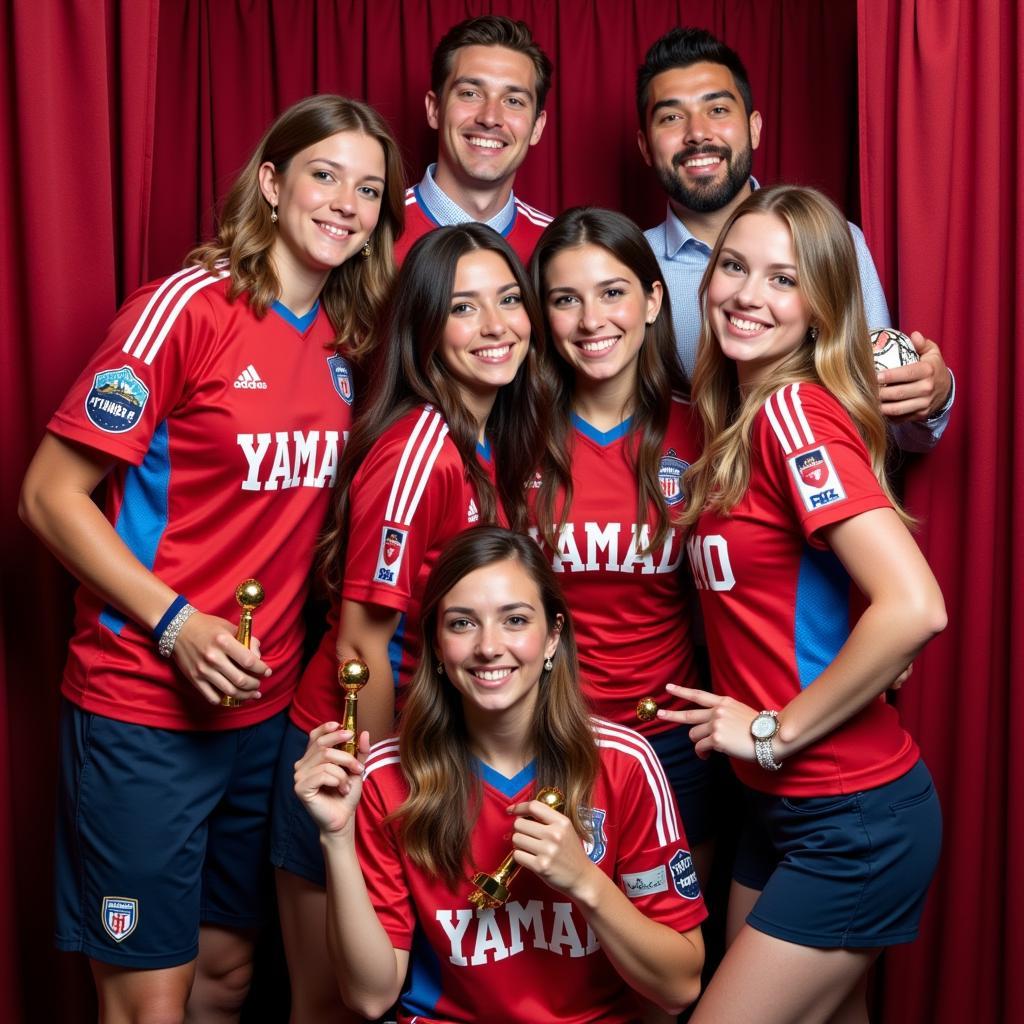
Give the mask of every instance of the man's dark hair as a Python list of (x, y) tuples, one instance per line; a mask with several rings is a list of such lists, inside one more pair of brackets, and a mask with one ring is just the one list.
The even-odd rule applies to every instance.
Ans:
[(637, 73), (636, 94), (638, 116), (641, 126), (645, 125), (650, 82), (658, 74), (676, 68), (684, 68), (703, 62), (723, 65), (731, 72), (740, 93), (748, 118), (753, 110), (753, 102), (748, 75), (742, 61), (737, 53), (705, 29), (686, 27), (676, 27), (663, 35), (650, 46)]
[(433, 54), (431, 70), (431, 90), (439, 96), (453, 68), (455, 51), (467, 46), (499, 46), (524, 54), (533, 62), (535, 74), (536, 112), (542, 111), (551, 83), (553, 66), (551, 61), (535, 41), (525, 22), (498, 15), (486, 15), (465, 20), (452, 27), (439, 42)]

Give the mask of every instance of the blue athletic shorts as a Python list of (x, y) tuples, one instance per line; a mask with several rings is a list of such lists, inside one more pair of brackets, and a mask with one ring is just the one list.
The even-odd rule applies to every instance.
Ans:
[(647, 737), (659, 759), (676, 798), (686, 836), (691, 848), (714, 837), (716, 831), (714, 809), (715, 776), (716, 766), (713, 759), (702, 759), (696, 755), (693, 744), (689, 738), (689, 726), (682, 726)]
[(56, 844), (56, 946), (106, 963), (135, 968), (165, 968), (187, 963), (197, 956), (200, 921), (240, 929), (259, 927), (269, 907), (273, 889), (267, 863), (269, 813), (273, 775), (286, 718), (283, 712), (266, 721), (232, 731), (186, 732), (125, 723), (90, 713), (64, 701), (61, 719), (61, 761)]
[(299, 876), (321, 887), (326, 885), (325, 868), (319, 838), (319, 830), (294, 791), (294, 765), (303, 755), (308, 744), (308, 734), (289, 721), (286, 726), (275, 778), (271, 824), (270, 860), (272, 864)]
[(746, 921), (757, 930), (793, 943), (816, 947), (882, 947), (915, 939), (927, 891), (938, 861), (942, 832), (941, 809), (930, 775), (921, 760), (907, 774), (885, 785), (847, 795), (802, 798), (774, 796), (747, 790), (750, 814), (740, 843), (733, 875), (736, 882), (762, 892)]

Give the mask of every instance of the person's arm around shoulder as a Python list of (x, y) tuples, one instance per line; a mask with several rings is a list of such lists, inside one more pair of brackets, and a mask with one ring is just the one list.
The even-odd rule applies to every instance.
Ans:
[(345, 752), (340, 745), (351, 738), (351, 733), (340, 728), (337, 722), (326, 722), (312, 732), (305, 754), (295, 766), (295, 791), (318, 827), (326, 868), (328, 947), (344, 1003), (361, 1016), (376, 1020), (397, 1001), (408, 967), (409, 952), (394, 948), (370, 901), (355, 845), (355, 818), (362, 793), (363, 762), (369, 753), (368, 732), (360, 733), (358, 757)]
[[(47, 433), (30, 464), (21, 490), (19, 516), (81, 583), (147, 630), (153, 630), (176, 598), (175, 592), (142, 564), (123, 541), (92, 499), (92, 493), (116, 462), (106, 454)], [(172, 656), (181, 671), (209, 703), (217, 704), (223, 694), (245, 700), (258, 697), (260, 681), (271, 673), (270, 667), (259, 658), (258, 640), (251, 651), (235, 639), (235, 626), (223, 619), (197, 611), (183, 624), (174, 644)]]
[(630, 987), (675, 1016), (698, 997), (704, 956), (703, 941), (698, 926), (682, 933), (647, 917), (634, 906), (613, 880), (588, 858), (570, 820), (538, 800), (511, 806), (508, 811), (517, 815), (513, 831), (514, 861), (534, 872), (550, 886), (570, 898), (582, 912), (612, 964)]

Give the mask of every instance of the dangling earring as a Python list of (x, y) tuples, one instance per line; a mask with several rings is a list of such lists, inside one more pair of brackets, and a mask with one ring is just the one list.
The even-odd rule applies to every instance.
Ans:
[(362, 248), (361, 253), (362, 257), (366, 259), (370, 257), (372, 253), (372, 249), (370, 245), (369, 240), (367, 240)]
[(553, 668), (553, 662), (550, 656), (546, 658), (546, 659), (543, 665), (544, 670), (547, 672), (551, 672)]
[(271, 219), (270, 217), (272, 223), (276, 224), (279, 219), (277, 211), (278, 208), (277, 205), (273, 205), (272, 208)]
[(444, 666), (442, 662), (438, 662), (436, 666), (436, 672), (439, 676), (443, 676), (445, 671)]
[(810, 342), (813, 344), (817, 342), (819, 335), (819, 328), (816, 326), (811, 326), (809, 329), (809, 334)]

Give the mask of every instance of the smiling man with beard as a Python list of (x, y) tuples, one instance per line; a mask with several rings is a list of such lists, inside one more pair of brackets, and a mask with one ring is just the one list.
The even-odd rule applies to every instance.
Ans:
[[(693, 373), (701, 319), (697, 290), (722, 225), (759, 184), (751, 175), (752, 155), (760, 142), (763, 120), (754, 106), (747, 74), (739, 55), (704, 29), (674, 28), (651, 45), (637, 76), (638, 141), (643, 158), (655, 171), (668, 197), (667, 219), (646, 233), (669, 287), (677, 348), (688, 375)], [(889, 417), (895, 440), (904, 450), (921, 451), (933, 447), (946, 427), (953, 400), (953, 382), (937, 344), (916, 332), (913, 337), (921, 361), (883, 372), (880, 382), (883, 412)], [(851, 224), (869, 328), (892, 326), (887, 303), (862, 231)]]

